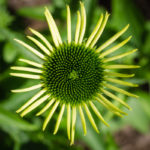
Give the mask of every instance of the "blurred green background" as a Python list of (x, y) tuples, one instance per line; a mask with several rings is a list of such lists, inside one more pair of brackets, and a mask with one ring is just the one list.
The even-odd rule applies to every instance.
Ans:
[(101, 132), (98, 136), (87, 120), (88, 132), (84, 138), (80, 119), (77, 119), (75, 145), (70, 147), (69, 144), (66, 133), (66, 119), (65, 115), (61, 125), (58, 134), (54, 136), (52, 133), (56, 119), (58, 114), (56, 113), (49, 125), (48, 129), (44, 132), (41, 131), (44, 116), (39, 117), (35, 117), (35, 111), (31, 113), (23, 119), (14, 112), (37, 91), (18, 94), (14, 94), (9, 91), (12, 89), (27, 87), (33, 84), (33, 80), (28, 80), (12, 77), (10, 77), (10, 66), (14, 65), (18, 65), (22, 64), (16, 60), (19, 58), (26, 58), (38, 61), (36, 57), (27, 51), (26, 49), (14, 42), (13, 38), (18, 38), (24, 41), (30, 42), (26, 39), (25, 35), (30, 35), (28, 28), (31, 27), (41, 32), (52, 42), (44, 16), (44, 6), (47, 6), (52, 13), (56, 21), (63, 39), (66, 40), (66, 3), (70, 5), (72, 13), (72, 31), (74, 34), (77, 17), (76, 19), (76, 12), (79, 8), (79, 0), (0, 0), (0, 149), (3, 150), (66, 150), (149, 150), (150, 146), (150, 64), (150, 0), (84, 0), (87, 14), (86, 38), (89, 35), (96, 23), (101, 13), (108, 11), (112, 14), (111, 15), (105, 30), (101, 38), (98, 42), (98, 46), (100, 44), (129, 23), (130, 27), (126, 34), (125, 34), (114, 43), (116, 44), (123, 40), (130, 35), (133, 36), (131, 41), (120, 50), (126, 51), (135, 48), (140, 49), (137, 53), (125, 58), (120, 61), (127, 64), (134, 64), (142, 66), (140, 69), (134, 70), (126, 70), (126, 73), (136, 73), (136, 76), (129, 80), (141, 85), (137, 88), (126, 88), (141, 97), (138, 99), (126, 97), (122, 95), (116, 95), (124, 98), (133, 109), (132, 111), (125, 110), (129, 115), (122, 118), (115, 117), (109, 112), (102, 109), (102, 113), (110, 125), (110, 129), (103, 126), (99, 120), (95, 118)]

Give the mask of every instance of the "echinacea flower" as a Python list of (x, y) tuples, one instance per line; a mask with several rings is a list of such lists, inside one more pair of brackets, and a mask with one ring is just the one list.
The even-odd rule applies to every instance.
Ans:
[[(67, 110), (67, 134), (72, 145), (74, 142), (76, 117), (76, 112), (79, 111), (84, 133), (85, 135), (87, 131), (86, 128), (85, 113), (96, 132), (100, 133), (90, 111), (90, 108), (104, 124), (108, 126), (100, 112), (94, 103), (94, 101), (98, 101), (102, 105), (111, 111), (116, 115), (121, 116), (126, 115), (126, 113), (112, 103), (107, 97), (109, 97), (116, 101), (117, 101), (130, 110), (130, 106), (125, 102), (113, 93), (116, 92), (121, 93), (128, 96), (137, 97), (137, 96), (121, 88), (114, 85), (115, 84), (133, 87), (137, 87), (137, 85), (117, 78), (126, 78), (133, 77), (135, 74), (125, 74), (112, 71), (115, 69), (131, 69), (140, 67), (135, 65), (113, 64), (108, 63), (134, 53), (136, 49), (114, 56), (109, 57), (110, 54), (116, 51), (127, 43), (131, 38), (131, 36), (120, 43), (110, 48), (106, 48), (116, 40), (128, 29), (129, 25), (125, 26), (121, 31), (117, 33), (105, 42), (98, 46), (96, 44), (102, 33), (106, 25), (109, 15), (106, 11), (105, 15), (101, 15), (93, 31), (87, 40), (83, 41), (86, 27), (86, 14), (84, 4), (80, 1), (81, 12), (77, 10), (77, 20), (75, 36), (74, 39), (71, 34), (71, 15), (69, 6), (67, 4), (67, 42), (63, 42), (62, 40), (55, 22), (51, 14), (47, 8), (45, 8), (45, 15), (51, 34), (53, 41), (52, 45), (40, 32), (30, 29), (32, 33), (42, 41), (40, 41), (30, 36), (27, 37), (39, 47), (40, 51), (17, 39), (15, 39), (18, 43), (22, 45), (41, 59), (43, 63), (42, 64), (26, 59), (18, 59), (21, 61), (33, 67), (14, 66), (10, 68), (13, 70), (25, 72), (31, 72), (29, 73), (11, 73), (12, 76), (39, 80), (39, 84), (23, 89), (12, 90), (12, 92), (26, 92), (40, 88), (41, 90), (29, 100), (20, 108), (16, 111), (23, 117), (24, 116), (45, 102), (47, 104), (36, 115), (38, 116), (42, 114), (47, 110), (50, 109), (48, 115), (47, 115), (43, 125), (43, 131), (46, 127), (58, 107), (60, 110), (53, 134), (56, 134), (59, 128), (65, 109)], [(115, 91), (111, 92), (108, 90)]]

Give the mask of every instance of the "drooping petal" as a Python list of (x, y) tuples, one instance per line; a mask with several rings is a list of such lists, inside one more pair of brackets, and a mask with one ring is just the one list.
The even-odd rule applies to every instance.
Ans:
[(107, 83), (108, 84), (104, 83), (103, 84), (103, 85), (110, 89), (114, 90), (115, 91), (126, 95), (129, 96), (133, 97), (138, 98), (138, 96), (124, 90), (120, 88), (114, 86)]
[(105, 78), (105, 80), (110, 82), (120, 84), (121, 85), (134, 87), (138, 87), (138, 84), (135, 84), (121, 80), (112, 78), (107, 78), (109, 77)]
[(58, 40), (58, 43), (61, 44), (62, 44), (62, 42), (61, 37), (56, 24), (49, 10), (48, 11), (47, 7), (45, 13), (46, 11), (48, 15), (48, 19), (50, 22), (48, 23), (52, 24), (52, 28), (53, 28)]
[(120, 117), (123, 117), (122, 114), (118, 113), (120, 112), (115, 111), (109, 107), (108, 106), (105, 102), (104, 104), (104, 100), (103, 102), (100, 98), (96, 98), (97, 101), (99, 102), (105, 107), (109, 110), (113, 112), (115, 114)]
[(114, 52), (125, 45), (128, 41), (129, 43), (129, 41), (132, 37), (133, 36), (129, 36), (129, 37), (120, 43), (103, 52), (101, 53), (99, 57), (102, 58)]
[(78, 106), (81, 120), (84, 133), (84, 137), (85, 136), (87, 132), (86, 127), (86, 123), (83, 111), (81, 105)]
[(47, 110), (49, 109), (51, 105), (55, 102), (55, 99), (53, 99), (55, 98), (51, 99), (40, 111), (35, 115), (38, 116), (42, 114)]
[(77, 44), (79, 40), (80, 31), (81, 23), (81, 16), (79, 11), (77, 11), (77, 21), (75, 35), (75, 43)]
[(130, 110), (131, 110), (131, 107), (125, 102), (121, 99), (110, 92), (101, 88), (101, 91), (107, 96), (108, 96), (113, 99), (119, 102), (123, 105)]
[(67, 37), (68, 43), (71, 43), (71, 15), (70, 8), (67, 4), (66, 8), (67, 6)]
[(85, 10), (84, 5), (81, 1), (80, 3), (81, 11), (81, 26), (80, 30), (79, 43), (81, 44), (82, 43), (85, 32), (86, 28), (86, 11)]
[(45, 12), (45, 14), (48, 24), (50, 31), (52, 35), (53, 41), (56, 47), (57, 47), (61, 44), (62, 44), (60, 36), (57, 28), (55, 24), (52, 16), (48, 9), (46, 7)]
[(12, 66), (11, 69), (14, 70), (24, 71), (36, 73), (42, 73), (42, 70), (29, 67), (25, 67), (17, 66)]
[(67, 132), (68, 138), (70, 141), (70, 132), (71, 118), (71, 111), (70, 104), (68, 104), (67, 107)]
[(49, 56), (50, 54), (50, 52), (44, 45), (34, 38), (30, 36), (27, 36), (28, 40), (29, 39), (37, 45), (43, 52)]
[(22, 45), (34, 54), (41, 58), (41, 59), (45, 59), (45, 56), (41, 53), (39, 52), (34, 48), (30, 46), (24, 42), (17, 39), (14, 39), (15, 41)]
[(18, 93), (22, 92), (26, 92), (34, 90), (42, 87), (44, 85), (41, 84), (37, 84), (39, 85), (35, 85), (27, 88), (21, 89), (10, 90), (12, 91), (10, 92)]
[(21, 107), (15, 112), (20, 113), (22, 111), (35, 101), (42, 95), (47, 91), (44, 89), (40, 91), (29, 100)]
[(56, 134), (59, 128), (61, 120), (62, 120), (62, 117), (65, 109), (65, 105), (64, 103), (61, 107), (61, 108), (57, 121), (55, 126), (54, 133), (52, 134)]
[(23, 78), (36, 79), (40, 79), (40, 75), (34, 75), (30, 74), (16, 73), (10, 73), (10, 75)]
[(99, 39), (103, 32), (106, 25), (107, 21), (109, 17), (109, 16), (108, 12), (106, 12), (104, 20), (102, 23), (102, 24), (99, 29), (96, 35), (90, 45), (90, 47), (94, 47), (96, 43)]
[(53, 106), (45, 120), (43, 126), (43, 132), (46, 128), (48, 123), (53, 115), (59, 104), (59, 101), (55, 102), (54, 106)]
[[(104, 107), (105, 106), (107, 106), (107, 108), (115, 112), (118, 112), (122, 114), (126, 115), (128, 114), (124, 112), (110, 102), (107, 98), (100, 94), (98, 94), (98, 97), (100, 98), (97, 99), (101, 104), (105, 103)], [(102, 102), (103, 100), (103, 103)]]
[(89, 103), (92, 109), (97, 116), (105, 125), (109, 127), (108, 123), (106, 122), (98, 110), (92, 102), (91, 100)]
[(33, 110), (41, 104), (46, 101), (49, 97), (49, 95), (46, 95), (44, 96), (38, 100), (34, 103), (32, 104), (28, 107), (21, 113), (21, 117), (25, 116), (25, 115)]
[(136, 74), (124, 74), (115, 72), (111, 72), (105, 71), (106, 76), (111, 76), (118, 77), (129, 78), (134, 76)]
[(99, 19), (93, 31), (89, 37), (86, 43), (86, 47), (88, 47), (91, 43), (98, 31), (102, 23), (103, 18), (103, 14), (102, 14)]
[(136, 65), (125, 65), (119, 64), (116, 64), (112, 65), (108, 65), (103, 67), (106, 69), (129, 69), (140, 68), (140, 66)]
[(126, 52), (122, 54), (115, 56), (104, 59), (103, 62), (107, 63), (105, 62), (107, 62), (116, 60), (122, 58), (131, 54), (137, 51), (137, 49), (134, 49), (128, 52)]
[(83, 103), (83, 105), (84, 107), (90, 122), (96, 132), (99, 133), (99, 131), (95, 122), (88, 108), (87, 104)]
[(40, 64), (36, 62), (30, 61), (32, 60), (23, 59), (19, 59), (19, 61), (24, 62), (28, 64), (39, 68), (43, 68), (44, 67)]
[(76, 120), (76, 106), (73, 106), (72, 111), (72, 123), (71, 134), (71, 138), (70, 145), (74, 144), (75, 128)]
[(102, 50), (111, 44), (117, 39), (128, 29), (129, 25), (129, 24), (119, 32), (117, 33), (109, 39), (96, 50), (97, 52), (101, 52)]
[(53, 51), (53, 48), (49, 41), (40, 33), (37, 31), (33, 29), (29, 28), (30, 31), (35, 35), (42, 40), (44, 44), (48, 47), (50, 51)]

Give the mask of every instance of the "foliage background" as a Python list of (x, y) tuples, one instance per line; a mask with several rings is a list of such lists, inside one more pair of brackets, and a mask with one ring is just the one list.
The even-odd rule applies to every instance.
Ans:
[[(109, 20), (106, 28), (101, 38), (98, 43), (100, 45), (103, 41), (107, 39), (122, 28), (129, 23), (130, 27), (126, 34), (119, 39), (115, 44), (124, 39), (130, 35), (134, 35), (132, 39), (122, 50), (124, 51), (135, 48), (139, 49), (138, 53), (121, 60), (123, 63), (139, 65), (143, 67), (137, 70), (131, 70), (137, 74), (131, 81), (140, 84), (139, 88), (133, 89), (128, 89), (141, 97), (137, 99), (121, 96), (123, 95), (118, 95), (126, 100), (133, 109), (132, 111), (127, 111), (129, 115), (123, 118), (116, 118), (109, 112), (102, 110), (105, 118), (109, 123), (111, 127), (109, 128), (104, 127), (97, 119), (96, 121), (101, 131), (100, 136), (94, 131), (88, 122), (88, 134), (84, 138), (82, 131), (80, 120), (77, 120), (75, 144), (74, 146), (70, 147), (67, 139), (66, 130), (66, 118), (62, 121), (60, 129), (57, 135), (53, 137), (52, 133), (57, 114), (57, 112), (54, 117), (45, 133), (41, 131), (42, 122), (45, 116), (35, 117), (35, 111), (23, 119), (18, 115), (15, 112), (24, 102), (32, 96), (35, 92), (19, 94), (13, 94), (9, 91), (12, 89), (26, 87), (33, 84), (33, 81), (10, 77), (10, 66), (15, 65), (21, 65), (16, 59), (21, 58), (38, 59), (21, 46), (14, 42), (13, 38), (18, 38), (24, 41), (27, 41), (25, 34), (31, 34), (28, 30), (29, 26), (40, 31), (51, 41), (51, 39), (45, 20), (44, 13), (44, 6), (48, 6), (54, 17), (57, 21), (63, 40), (66, 40), (66, 11), (65, 7), (66, 3), (70, 4), (72, 12), (72, 24), (74, 32), (76, 21), (76, 12), (79, 8), (79, 4), (78, 0), (45, 0), (41, 1), (37, 0), (0, 0), (0, 150), (31, 150), (35, 149), (40, 150), (102, 150), (131, 150), (148, 150), (150, 141), (150, 94), (149, 96), (150, 88), (150, 20), (149, 22), (150, 15), (148, 10), (150, 5), (148, 0), (143, 0), (141, 4), (139, 0), (91, 0), (84, 0), (87, 14), (87, 26), (86, 37), (88, 36), (99, 18), (100, 13), (107, 11), (111, 12), (111, 16)], [(130, 71), (126, 71), (126, 73), (130, 73)]]

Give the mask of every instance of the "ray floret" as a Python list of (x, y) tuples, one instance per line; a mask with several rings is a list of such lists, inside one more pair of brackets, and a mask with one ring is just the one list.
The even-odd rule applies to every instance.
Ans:
[(129, 36), (129, 37), (120, 43), (103, 52), (101, 53), (99, 57), (102, 58), (114, 52), (125, 45), (131, 38), (133, 36)]
[(77, 11), (77, 22), (76, 26), (75, 39), (75, 43), (77, 44), (79, 40), (80, 29), (81, 25), (81, 16), (79, 11)]
[(84, 5), (81, 1), (80, 3), (81, 11), (81, 26), (80, 30), (79, 43), (81, 44), (82, 43), (85, 32), (86, 26), (86, 14), (85, 10)]
[(30, 51), (42, 59), (45, 59), (45, 56), (34, 48), (30, 46), (24, 42), (20, 40), (16, 39), (14, 39), (15, 41), (22, 45)]
[(22, 92), (26, 92), (34, 90), (42, 87), (44, 85), (41, 84), (37, 84), (39, 85), (35, 85), (27, 88), (21, 89), (10, 90), (12, 91), (10, 92), (18, 93)]
[(42, 73), (42, 70), (29, 67), (25, 67), (17, 66), (12, 66), (11, 69), (14, 70), (24, 71), (36, 73)]
[(67, 4), (66, 8), (67, 6), (67, 37), (68, 43), (71, 43), (71, 17), (70, 8)]
[(24, 110), (21, 114), (21, 117), (25, 116), (25, 115), (33, 110), (41, 104), (46, 101), (49, 97), (49, 95), (46, 95), (44, 96), (31, 105)]
[(40, 91), (29, 100), (21, 107), (15, 112), (20, 113), (22, 111), (35, 101), (42, 95), (47, 91), (43, 89), (43, 90)]
[(30, 36), (27, 36), (28, 40), (29, 39), (39, 47), (45, 54), (50, 55), (50, 51), (40, 42), (34, 38)]
[(99, 131), (95, 122), (89, 109), (87, 105), (88, 104), (83, 103), (83, 105), (85, 109), (87, 115), (91, 124), (96, 132), (99, 133)]
[[(108, 12), (106, 12), (104, 20), (97, 33), (93, 39), (93, 40), (90, 45), (90, 47), (94, 47), (96, 43), (102, 34), (106, 25), (107, 21), (109, 17), (109, 16)], [(102, 18), (103, 18), (103, 17), (102, 16)]]
[(98, 52), (100, 52), (105, 48), (111, 44), (117, 39), (128, 29), (129, 25), (129, 24), (122, 29), (122, 30), (117, 33), (112, 37), (109, 39), (96, 50)]
[(40, 111), (35, 115), (38, 116), (44, 113), (45, 111), (49, 109), (51, 105), (55, 102), (55, 99), (51, 99)]
[(59, 101), (55, 102), (55, 103), (50, 111), (43, 124), (43, 132), (46, 128), (48, 123), (51, 119), (51, 118), (53, 115), (59, 104)]
[(10, 73), (11, 76), (21, 77), (22, 78), (35, 79), (40, 79), (40, 75), (34, 75), (30, 74), (16, 73)]
[(48, 47), (50, 51), (53, 51), (53, 48), (49, 41), (40, 33), (37, 31), (31, 28), (29, 28), (30, 31), (39, 38), (40, 38), (47, 47), (47, 49)]
[(84, 133), (85, 136), (87, 132), (86, 127), (86, 123), (84, 115), (82, 108), (82, 106), (80, 105), (78, 106), (81, 120)]
[(24, 59), (19, 59), (19, 61), (24, 62), (28, 64), (36, 67), (41, 68), (43, 67), (42, 64), (40, 64), (36, 62), (30, 60)]
[(60, 123), (62, 119), (63, 114), (65, 109), (65, 105), (64, 103), (61, 107), (61, 109), (57, 120), (53, 134), (56, 134), (58, 130)]

